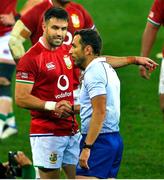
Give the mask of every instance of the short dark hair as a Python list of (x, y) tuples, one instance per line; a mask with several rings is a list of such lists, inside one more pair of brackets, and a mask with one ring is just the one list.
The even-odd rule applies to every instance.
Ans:
[(53, 17), (58, 18), (56, 19), (61, 19), (67, 21), (69, 21), (68, 13), (62, 8), (58, 7), (51, 7), (53, 8), (50, 8), (45, 12), (44, 16), (44, 20), (47, 21)]
[(93, 48), (94, 54), (99, 55), (100, 55), (101, 50), (102, 46), (102, 40), (100, 36), (96, 30), (90, 29), (81, 29), (83, 30), (79, 30), (74, 33), (74, 35), (80, 35), (81, 38), (80, 43), (84, 48), (86, 45), (90, 45)]

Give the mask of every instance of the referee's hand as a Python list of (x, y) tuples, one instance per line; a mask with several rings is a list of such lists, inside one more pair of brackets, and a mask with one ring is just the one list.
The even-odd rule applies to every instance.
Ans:
[(80, 155), (79, 162), (80, 167), (82, 168), (89, 169), (88, 162), (88, 160), (90, 156), (90, 149), (86, 148), (84, 149), (83, 149)]

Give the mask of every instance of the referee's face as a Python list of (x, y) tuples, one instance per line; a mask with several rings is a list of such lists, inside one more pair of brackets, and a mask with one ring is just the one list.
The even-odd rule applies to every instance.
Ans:
[(69, 53), (70, 53), (75, 63), (80, 69), (84, 70), (85, 68), (85, 59), (86, 61), (84, 49), (80, 43), (80, 39), (81, 39), (80, 35), (75, 35), (72, 42), (72, 46)]
[(63, 42), (66, 36), (67, 31), (68, 23), (67, 21), (62, 19), (58, 19), (54, 17), (50, 18), (46, 23), (45, 21), (45, 25), (43, 25), (44, 34), (48, 44), (53, 47), (55, 47), (60, 46)]

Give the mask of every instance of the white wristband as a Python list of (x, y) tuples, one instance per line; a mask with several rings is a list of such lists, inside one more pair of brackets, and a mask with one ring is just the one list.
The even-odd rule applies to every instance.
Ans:
[(56, 104), (58, 102), (50, 101), (46, 101), (45, 104), (44, 109), (47, 110), (55, 110)]

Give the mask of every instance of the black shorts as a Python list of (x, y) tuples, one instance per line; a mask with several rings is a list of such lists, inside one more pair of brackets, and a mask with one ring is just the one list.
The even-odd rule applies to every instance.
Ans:
[(8, 79), (10, 82), (12, 78), (12, 76), (16, 66), (11, 64), (0, 63), (0, 77), (4, 77)]

